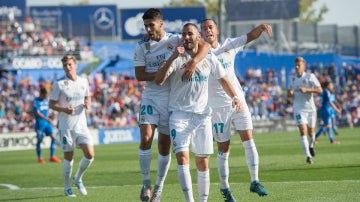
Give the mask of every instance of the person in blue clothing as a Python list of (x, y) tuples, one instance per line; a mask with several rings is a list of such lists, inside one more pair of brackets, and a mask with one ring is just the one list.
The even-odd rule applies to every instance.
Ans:
[(41, 87), (40, 89), (40, 93), (39, 97), (35, 98), (34, 101), (33, 106), (35, 117), (35, 128), (37, 140), (36, 147), (36, 151), (39, 163), (43, 164), (46, 162), (42, 156), (41, 144), (43, 140), (44, 136), (50, 136), (51, 138), (50, 153), (50, 162), (54, 162), (59, 163), (62, 161), (55, 156), (56, 144), (56, 134), (55, 136), (53, 127), (54, 123), (52, 121), (48, 116), (49, 106), (48, 93), (45, 87)]
[(316, 140), (323, 132), (327, 132), (331, 144), (340, 144), (340, 142), (336, 141), (335, 141), (333, 133), (332, 124), (334, 123), (332, 122), (333, 112), (331, 111), (335, 110), (335, 112), (340, 113), (340, 109), (336, 106), (331, 97), (332, 92), (334, 87), (333, 86), (332, 82), (328, 81), (325, 81), (323, 85), (324, 89), (324, 90), (322, 94), (322, 103), (320, 109), (320, 113), (323, 123), (322, 127), (319, 130), (316, 134), (315, 137)]
[[(334, 108), (331, 108), (331, 117), (332, 125), (332, 129), (336, 136), (337, 135), (339, 134), (338, 132), (336, 118), (337, 120), (337, 114), (338, 114)], [(335, 92), (334, 87), (333, 89), (330, 97), (330, 101), (336, 105), (337, 106)]]

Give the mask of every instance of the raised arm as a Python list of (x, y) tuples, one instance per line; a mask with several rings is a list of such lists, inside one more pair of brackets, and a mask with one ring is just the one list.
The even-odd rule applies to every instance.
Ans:
[(247, 34), (247, 42), (245, 43), (248, 43), (256, 39), (261, 36), (262, 32), (264, 32), (264, 31), (270, 36), (272, 36), (273, 32), (272, 31), (272, 27), (268, 24), (262, 24), (258, 26), (252, 30), (248, 33)]

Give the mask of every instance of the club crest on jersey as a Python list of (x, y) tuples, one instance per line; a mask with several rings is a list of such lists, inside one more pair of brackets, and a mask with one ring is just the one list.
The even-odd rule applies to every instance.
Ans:
[(229, 54), (230, 54), (230, 50), (226, 48), (224, 49), (224, 53)]
[(64, 85), (67, 86), (69, 85), (68, 81), (64, 81)]
[(140, 119), (141, 122), (144, 122), (145, 120), (145, 116), (141, 116)]
[(84, 90), (86, 88), (83, 86), (81, 86), (81, 89)]
[(167, 45), (167, 49), (170, 50), (174, 49), (173, 48), (172, 44), (168, 43)]
[(208, 68), (209, 65), (208, 64), (206, 61), (203, 61), (202, 67), (204, 68)]
[(182, 60), (184, 63), (187, 62), (187, 57), (183, 55), (182, 58)]
[(150, 50), (150, 43), (146, 43), (145, 46), (146, 50)]

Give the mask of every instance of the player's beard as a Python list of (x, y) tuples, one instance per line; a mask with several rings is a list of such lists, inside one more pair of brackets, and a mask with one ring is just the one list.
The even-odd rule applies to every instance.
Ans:
[(195, 43), (193, 42), (185, 42), (184, 44), (184, 48), (186, 51), (190, 51), (194, 49), (195, 45)]

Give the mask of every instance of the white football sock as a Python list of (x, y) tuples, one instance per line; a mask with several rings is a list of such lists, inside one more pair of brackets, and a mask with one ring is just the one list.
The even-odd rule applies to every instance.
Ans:
[(178, 176), (179, 182), (185, 198), (187, 202), (194, 202), (192, 187), (192, 181), (190, 173), (190, 165), (188, 164), (186, 165), (178, 165)]
[(310, 136), (309, 140), (310, 138), (309, 146), (310, 148), (314, 148), (315, 136), (314, 134), (313, 136)]
[(138, 149), (138, 155), (140, 166), (140, 168), (142, 176), (143, 184), (146, 185), (150, 186), (151, 185), (150, 180), (150, 166), (152, 157), (152, 153), (151, 149), (145, 150)]
[(218, 172), (220, 180), (220, 187), (221, 189), (225, 189), (230, 187), (229, 184), (228, 180), (229, 174), (229, 170), (228, 161), (229, 153), (218, 152), (216, 161), (218, 170)]
[(259, 158), (256, 146), (255, 145), (254, 139), (249, 140), (244, 142), (242, 142), (245, 152), (246, 159), (247, 163), (251, 178), (251, 182), (255, 181), (256, 179), (258, 182), (258, 172), (259, 162)]
[(171, 154), (166, 155), (168, 156), (162, 156), (160, 153), (158, 156), (158, 169), (157, 174), (156, 185), (158, 185), (161, 189), (163, 185), (169, 169), (171, 161)]
[(84, 174), (88, 167), (90, 167), (90, 166), (94, 159), (93, 158), (91, 159), (87, 159), (84, 155), (83, 157), (80, 161), (78, 169), (75, 175), (75, 181), (78, 182), (76, 181), (81, 181)]
[(300, 137), (300, 142), (306, 156), (307, 157), (311, 157), (310, 151), (309, 150), (309, 146), (308, 139), (306, 135)]
[(208, 198), (209, 194), (210, 186), (210, 177), (209, 170), (207, 171), (199, 171), (198, 169), (197, 174), (198, 187), (199, 201), (202, 202), (206, 202)]
[(69, 161), (65, 159), (64, 158), (62, 165), (62, 169), (64, 180), (64, 187), (68, 189), (69, 188), (71, 188), (70, 178), (71, 176), (73, 165), (74, 160), (70, 161)]

